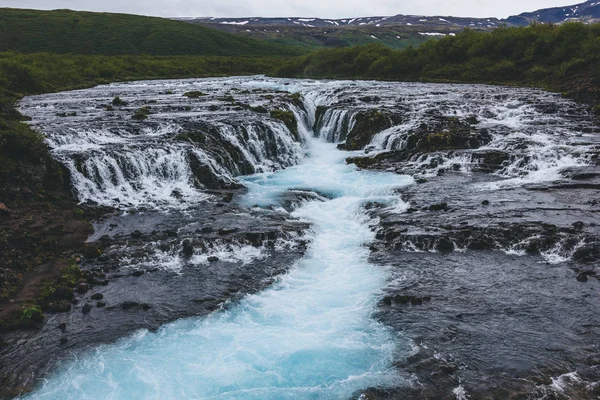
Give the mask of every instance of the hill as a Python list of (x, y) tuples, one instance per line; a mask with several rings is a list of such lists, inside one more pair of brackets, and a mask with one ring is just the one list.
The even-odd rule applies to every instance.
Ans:
[(523, 13), (518, 15), (509, 17), (506, 21), (508, 24), (521, 26), (528, 25), (533, 22), (554, 23), (560, 23), (577, 21), (591, 23), (596, 22), (600, 22), (600, 2), (596, 0), (590, 0), (580, 4), (570, 6), (558, 7), (543, 9), (532, 12)]
[(450, 16), (427, 16), (411, 15), (377, 16), (337, 19), (288, 17), (278, 18), (206, 18), (202, 17), (177, 19), (231, 33), (266, 40), (274, 43), (314, 47), (344, 47), (374, 43), (381, 43), (392, 48), (401, 49), (420, 44), (433, 37), (438, 38), (450, 36), (467, 28), (476, 30), (489, 31), (501, 27), (526, 26), (534, 22), (551, 23), (578, 22), (591, 23), (600, 21), (600, 0), (590, 0), (577, 5), (543, 9), (532, 12), (527, 12), (504, 19), (491, 18), (477, 18)]
[(288, 56), (301, 54), (302, 50), (265, 42), (246, 37), (242, 37), (200, 26), (167, 19), (123, 14), (80, 12), (65, 10), (46, 11), (4, 8), (0, 8), (0, 51), (15, 51), (25, 53), (44, 52), (62, 54), (105, 55), (159, 55), (163, 56), (180, 55), (243, 56)]

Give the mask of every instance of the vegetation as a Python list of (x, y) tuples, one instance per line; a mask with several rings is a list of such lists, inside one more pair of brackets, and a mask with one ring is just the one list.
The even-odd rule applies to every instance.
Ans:
[(387, 80), (420, 81), (470, 82), (513, 84), (536, 86), (563, 92), (567, 91), (582, 100), (597, 102), (600, 83), (600, 24), (588, 25), (577, 23), (568, 23), (560, 26), (541, 24), (518, 28), (499, 28), (492, 32), (473, 31), (468, 29), (459, 34), (434, 41), (429, 41), (417, 48), (410, 47), (405, 50), (394, 50), (382, 45), (371, 45), (360, 47), (321, 50), (288, 62), (277, 70), (276, 75), (289, 77), (378, 79)]
[(204, 96), (208, 95), (207, 94), (200, 91), (190, 91), (183, 94), (183, 96), (185, 96), (189, 98), (198, 98)]
[(227, 56), (288, 56), (300, 54), (306, 50), (266, 42), (211, 29), (201, 26), (167, 19), (123, 14), (80, 12), (65, 10), (46, 11), (0, 8), (0, 51), (16, 51), (24, 53), (48, 52), (62, 54), (111, 55), (204, 55)]

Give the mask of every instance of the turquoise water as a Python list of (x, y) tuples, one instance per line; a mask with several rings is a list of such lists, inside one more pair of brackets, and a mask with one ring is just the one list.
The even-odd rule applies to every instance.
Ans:
[(143, 331), (111, 345), (103, 346), (64, 366), (27, 398), (36, 399), (348, 399), (360, 389), (397, 383), (400, 378), (391, 363), (396, 353), (407, 351), (408, 343), (371, 318), (379, 290), (386, 285), (386, 269), (368, 264), (369, 250), (365, 245), (374, 239), (367, 216), (361, 212), (361, 204), (367, 201), (384, 202), (392, 209), (400, 211), (406, 206), (391, 190), (413, 183), (411, 178), (389, 173), (361, 171), (344, 163), (348, 153), (339, 152), (334, 145), (311, 139), (308, 148), (310, 156), (298, 165), (279, 172), (251, 176), (244, 179), (250, 190), (242, 201), (249, 206), (276, 206), (279, 196), (289, 189), (316, 190), (332, 200), (307, 202), (292, 214), (313, 224), (312, 242), (304, 258), (267, 290), (247, 296), (236, 305), (206, 317), (181, 320), (167, 325), (154, 333)]

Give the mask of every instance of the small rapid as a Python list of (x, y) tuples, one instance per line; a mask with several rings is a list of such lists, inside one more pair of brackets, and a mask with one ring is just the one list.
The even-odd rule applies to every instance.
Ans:
[(407, 207), (392, 190), (412, 183), (412, 178), (389, 173), (360, 171), (344, 162), (346, 156), (332, 145), (313, 138), (308, 149), (311, 156), (298, 165), (279, 172), (258, 174), (244, 178), (250, 190), (242, 201), (249, 206), (277, 206), (279, 197), (289, 189), (316, 191), (331, 200), (306, 202), (292, 214), (313, 224), (312, 246), (289, 274), (282, 276), (270, 289), (246, 297), (238, 304), (234, 304), (205, 318), (181, 320), (163, 327), (155, 333), (144, 331), (115, 344), (103, 346), (63, 366), (34, 393), (28, 399), (276, 399), (347, 399), (360, 389), (397, 384), (400, 378), (392, 363), (399, 353), (410, 351), (409, 342), (395, 336), (390, 330), (371, 318), (376, 305), (376, 296), (387, 280), (386, 269), (369, 264), (367, 244), (375, 238), (368, 218), (360, 209), (365, 202), (378, 202), (396, 210)]

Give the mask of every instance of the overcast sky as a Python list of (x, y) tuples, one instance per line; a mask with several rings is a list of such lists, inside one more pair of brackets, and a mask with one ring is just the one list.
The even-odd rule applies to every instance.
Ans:
[(338, 0), (334, 1), (318, 0), (100, 0), (0, 0), (0, 6), (7, 7), (46, 9), (67, 8), (77, 10), (118, 12), (168, 17), (189, 16), (239, 17), (254, 16), (270, 17), (279, 16), (340, 18), (364, 16), (383, 16), (403, 14), (478, 17), (505, 17), (527, 11), (533, 11), (538, 9), (579, 3), (583, 1), (555, 0), (406, 0)]

